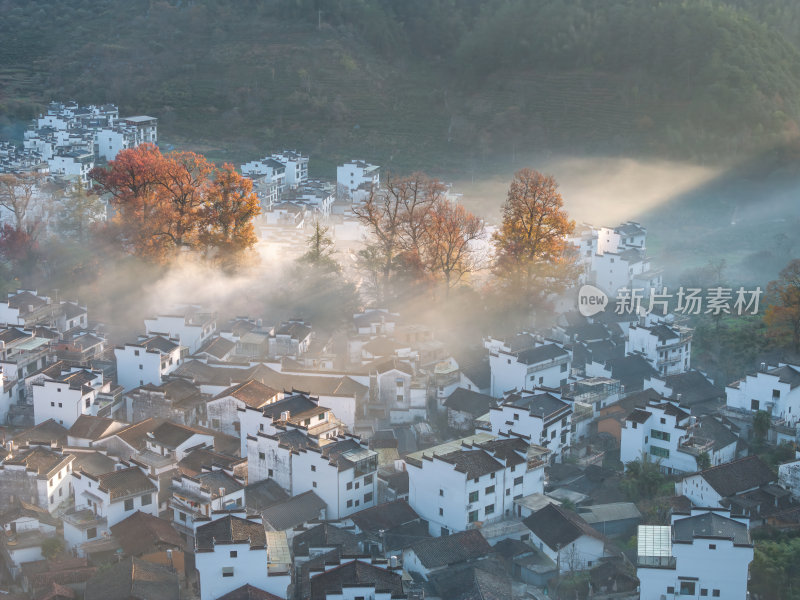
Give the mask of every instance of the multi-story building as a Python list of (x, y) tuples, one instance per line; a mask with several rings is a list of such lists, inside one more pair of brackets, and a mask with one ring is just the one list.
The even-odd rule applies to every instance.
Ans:
[(69, 482), (75, 455), (63, 453), (60, 448), (53, 448), (48, 444), (32, 444), (18, 447), (0, 464), (0, 501), (5, 506), (14, 498), (27, 501), (51, 512), (55, 512), (59, 505), (69, 498), (70, 492)]
[(428, 522), (431, 535), (438, 536), (477, 527), (484, 523), (502, 519), (513, 514), (513, 500), (534, 493), (542, 493), (544, 488), (544, 468), (547, 456), (546, 448), (534, 446), (516, 436), (495, 436), (484, 433), (450, 442), (408, 455), (405, 460), (409, 483), (409, 503), (419, 516)]
[(239, 435), (241, 427), (239, 412), (247, 407), (259, 409), (282, 398), (284, 394), (257, 381), (251, 379), (242, 383), (231, 386), (207, 402), (206, 407), (208, 422), (211, 428), (230, 435)]
[(201, 600), (214, 600), (245, 585), (250, 585), (280, 598), (287, 598), (287, 589), (292, 580), (288, 545), (285, 534), (281, 532), (266, 532), (260, 516), (248, 516), (242, 511), (218, 511), (195, 522), (195, 563), (199, 575)]
[(355, 160), (344, 164), (337, 167), (337, 185), (339, 189), (344, 191), (349, 197), (353, 198), (358, 189), (366, 190), (376, 189), (380, 184), (380, 167), (376, 165), (370, 164), (362, 160)]
[(748, 597), (747, 588), (749, 566), (753, 559), (754, 552), (749, 530), (749, 520), (731, 515), (729, 510), (701, 508), (691, 510), (690, 514), (672, 513), (670, 526), (640, 525), (638, 531), (637, 574), (640, 584), (640, 597), (657, 599), (700, 598), (723, 598), (733, 600), (744, 600)]
[[(241, 447), (240, 452), (241, 456), (247, 455), (250, 441), (260, 435), (269, 435), (296, 430), (317, 445), (323, 445), (326, 440), (335, 438), (345, 431), (341, 423), (330, 409), (319, 405), (319, 400), (303, 393), (296, 393), (258, 407), (247, 405), (238, 409), (240, 422)], [(255, 464), (248, 464), (250, 482), (254, 482), (271, 476)]]
[(73, 368), (51, 377), (45, 377), (31, 384), (34, 410), (34, 420), (36, 424), (52, 419), (69, 429), (81, 415), (87, 415), (96, 414), (98, 394), (102, 391), (106, 391), (110, 388), (110, 384), (105, 384), (102, 372), (81, 368)]
[(550, 391), (524, 391), (507, 395), (501, 403), (488, 411), (492, 435), (515, 434), (526, 437), (533, 444), (541, 445), (550, 451), (552, 460), (560, 461), (569, 447), (571, 439), (571, 421), (573, 413), (573, 405), (561, 399), (561, 394), (554, 390)]
[(308, 179), (308, 168), (309, 158), (296, 151), (285, 150), (281, 152), (272, 154), (270, 158), (278, 162), (284, 166), (285, 170), (285, 177), (286, 185), (290, 188), (294, 188), (305, 183)]
[(182, 347), (176, 339), (169, 339), (160, 335), (155, 335), (142, 339), (136, 343), (127, 343), (123, 346), (114, 348), (117, 371), (117, 382), (126, 391), (148, 384), (159, 386), (164, 382), (164, 377), (175, 370), (180, 365), (182, 358)]
[(661, 376), (675, 375), (689, 370), (691, 353), (692, 329), (663, 322), (659, 322), (649, 326), (632, 324), (629, 328), (625, 348), (626, 354), (639, 353), (656, 369)]
[(283, 430), (276, 428), (274, 433), (259, 432), (254, 436), (247, 436), (246, 455), (248, 459), (249, 482), (254, 482), (267, 478), (273, 479), (293, 496), (312, 490), (325, 502), (327, 518), (338, 519), (375, 505), (377, 501), (377, 481), (378, 453), (369, 449), (366, 443), (351, 435), (343, 435), (317, 440), (295, 428)]
[(676, 402), (665, 400), (650, 400), (645, 407), (635, 409), (626, 417), (621, 433), (620, 460), (624, 463), (645, 460), (658, 464), (663, 471), (669, 474), (694, 472), (703, 467), (704, 461), (709, 465), (718, 465), (735, 459), (738, 437), (728, 430), (725, 436), (724, 426), (709, 417), (699, 420), (680, 408)]
[(156, 482), (147, 475), (137, 466), (131, 466), (100, 475), (93, 475), (84, 470), (73, 471), (71, 483), (74, 491), (76, 508), (82, 508), (90, 510), (99, 517), (105, 517), (107, 526), (110, 527), (139, 511), (158, 517), (158, 487)]
[(187, 348), (189, 354), (196, 353), (216, 331), (217, 327), (215, 313), (203, 311), (199, 306), (182, 306), (177, 314), (159, 315), (144, 321), (147, 336), (154, 336), (159, 335), (164, 337), (176, 339), (179, 344)]
[(772, 417), (774, 424), (783, 425), (795, 430), (800, 419), (800, 366), (782, 363), (775, 367), (769, 367), (763, 362), (759, 371), (731, 384), (726, 387), (726, 404), (728, 409), (751, 415), (759, 411), (765, 411)]
[(512, 345), (490, 339), (487, 343), (491, 373), (491, 395), (498, 399), (508, 392), (525, 390), (539, 387), (558, 388), (567, 384), (571, 374), (572, 353), (562, 345), (554, 342), (538, 341), (533, 340), (528, 347), (516, 350)]
[(171, 487), (171, 497), (169, 501), (173, 524), (177, 530), (189, 536), (194, 536), (195, 519), (209, 517), (213, 511), (224, 510), (244, 507), (245, 501), (244, 483), (230, 472), (223, 469), (217, 469), (213, 468), (206, 470), (193, 476), (182, 474), (173, 477)]

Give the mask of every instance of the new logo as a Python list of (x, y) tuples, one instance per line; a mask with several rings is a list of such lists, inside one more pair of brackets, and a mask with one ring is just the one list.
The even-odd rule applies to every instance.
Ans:
[(606, 293), (599, 289), (591, 285), (585, 285), (580, 288), (578, 296), (578, 307), (579, 311), (583, 316), (588, 317), (592, 316), (604, 310), (608, 303), (608, 297)]

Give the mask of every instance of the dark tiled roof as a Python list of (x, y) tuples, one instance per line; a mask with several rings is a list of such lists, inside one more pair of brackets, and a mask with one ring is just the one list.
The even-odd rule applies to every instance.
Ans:
[(349, 517), (360, 530), (368, 532), (376, 532), (380, 530), (388, 530), (419, 519), (418, 515), (410, 506), (406, 500), (394, 500), (396, 501), (386, 503), (373, 507), (362, 510)]
[(321, 512), (326, 506), (325, 502), (312, 491), (308, 491), (281, 503), (273, 505), (262, 512), (263, 522), (270, 530), (279, 531), (293, 528), (302, 524), (319, 518)]
[(459, 387), (446, 399), (444, 405), (448, 408), (452, 410), (468, 413), (476, 417), (487, 413), (491, 407), (495, 405), (495, 400), (490, 396), (474, 391)]
[(339, 548), (341, 555), (358, 555), (361, 551), (361, 537), (346, 529), (333, 526), (327, 523), (320, 523), (300, 533), (296, 533), (292, 539), (292, 549), (294, 555), (308, 556), (312, 548)]
[(361, 348), (374, 356), (383, 357), (392, 356), (396, 350), (409, 347), (386, 337), (380, 337), (370, 340)]
[(676, 520), (673, 524), (673, 541), (691, 542), (696, 537), (714, 537), (730, 539), (736, 544), (750, 544), (750, 538), (747, 525), (715, 513), (711, 512)]
[(691, 370), (683, 373), (665, 376), (664, 379), (666, 385), (671, 391), (670, 399), (677, 400), (677, 395), (680, 395), (680, 405), (691, 409), (696, 405), (701, 403), (714, 401), (725, 397), (725, 393), (723, 389), (716, 386), (704, 376), (701, 372), (695, 370)]
[(87, 582), (85, 593), (85, 600), (179, 600), (180, 594), (178, 575), (166, 567), (135, 558), (129, 558), (99, 573)]
[(200, 482), (202, 489), (206, 490), (210, 493), (212, 498), (216, 498), (220, 497), (219, 489), (224, 488), (226, 495), (244, 488), (241, 482), (221, 470), (216, 470), (208, 472), (203, 472), (193, 477)]
[(491, 372), (488, 349), (479, 346), (479, 348), (463, 350), (459, 353), (454, 355), (454, 357), (459, 366), (459, 370), (473, 383), (481, 389), (486, 389), (490, 387), (491, 383)]
[(641, 424), (645, 423), (652, 415), (652, 413), (639, 408), (635, 408), (626, 418), (626, 420), (634, 422)]
[(260, 522), (248, 520), (234, 515), (228, 515), (199, 526), (196, 531), (196, 546), (198, 550), (209, 550), (214, 548), (215, 542), (237, 542), (242, 543), (249, 540), (250, 546), (254, 548), (265, 547), (266, 543), (266, 537), (264, 527)]
[(280, 419), (282, 412), (289, 412), (291, 416), (311, 410), (318, 409), (318, 403), (307, 396), (302, 394), (296, 394), (286, 397), (276, 402), (265, 405), (262, 409), (262, 413), (266, 416), (276, 420)]
[(207, 342), (199, 349), (197, 353), (206, 353), (216, 358), (221, 359), (233, 350), (236, 345), (234, 342), (222, 337), (216, 337)]
[(23, 450), (11, 457), (6, 459), (5, 464), (10, 465), (25, 465), (27, 469), (41, 475), (46, 475), (60, 464), (67, 459), (72, 459), (72, 455), (63, 455), (41, 446), (35, 446), (31, 448)]
[(493, 548), (494, 551), (507, 559), (524, 554), (531, 553), (533, 552), (533, 548), (528, 544), (520, 540), (510, 538), (506, 538), (495, 544)]
[(663, 324), (659, 324), (648, 328), (651, 333), (656, 336), (659, 342), (664, 342), (668, 340), (681, 337), (676, 331), (669, 327)]
[(167, 421), (152, 430), (151, 438), (157, 443), (167, 448), (174, 449), (199, 432), (191, 428), (178, 424)]
[(55, 442), (59, 445), (66, 445), (68, 433), (67, 429), (51, 418), (37, 425), (14, 436), (13, 441), (20, 445), (32, 443), (46, 443)]
[(408, 494), (409, 490), (409, 479), (407, 471), (394, 471), (396, 470), (385, 471), (381, 470), (378, 474), (379, 478), (386, 482), (389, 489), (393, 490), (396, 494), (401, 495)]
[(621, 358), (614, 358), (606, 361), (605, 366), (611, 373), (611, 377), (620, 381), (627, 391), (634, 391), (642, 389), (644, 380), (646, 378), (658, 375), (658, 372), (648, 363), (646, 359), (639, 355), (629, 355)]
[(526, 463), (527, 461), (527, 453), (529, 449), (529, 444), (517, 437), (510, 437), (508, 438), (499, 438), (479, 443), (479, 446), (489, 452), (497, 459), (504, 462), (505, 466), (509, 466)]
[(267, 386), (260, 382), (251, 379), (228, 388), (216, 396), (215, 399), (231, 396), (243, 402), (248, 406), (255, 408), (261, 407), (274, 397), (279, 394), (279, 391)]
[(698, 419), (699, 430), (696, 432), (699, 437), (710, 439), (714, 441), (713, 450), (720, 450), (730, 445), (738, 442), (739, 437), (727, 427), (718, 419), (709, 415)]
[(118, 437), (137, 450), (142, 450), (146, 448), (147, 438), (147, 434), (160, 425), (163, 421), (159, 419), (150, 418), (132, 425), (112, 434)]
[(307, 435), (296, 429), (288, 429), (288, 430), (277, 432), (274, 437), (278, 440), (280, 446), (289, 448), (293, 450), (299, 450), (307, 448), (310, 446), (314, 445)]
[(546, 419), (548, 417), (564, 409), (570, 407), (568, 403), (548, 393), (539, 393), (531, 395), (525, 395), (518, 393), (509, 396), (503, 403), (528, 410), (530, 414), (536, 415)]
[(111, 427), (115, 422), (113, 419), (90, 415), (80, 415), (68, 432), (69, 436), (94, 440), (101, 438)]
[(712, 467), (701, 472), (701, 475), (712, 488), (723, 497), (731, 496), (775, 481), (776, 477), (766, 463), (759, 456), (749, 456), (747, 457)]
[(770, 374), (778, 376), (780, 382), (789, 384), (791, 389), (793, 389), (800, 385), (800, 371), (788, 365), (783, 365), (785, 366), (778, 367), (769, 371)]
[(170, 546), (178, 549), (183, 547), (183, 541), (179, 533), (174, 529), (169, 521), (138, 511), (110, 528), (113, 535), (127, 556), (139, 556), (145, 553), (162, 550), (164, 546)]
[(545, 344), (535, 348), (531, 348), (521, 351), (516, 354), (518, 362), (529, 365), (538, 363), (566, 356), (568, 356), (568, 352), (562, 348), (555, 344)]
[(587, 523), (576, 513), (559, 507), (553, 504), (548, 505), (524, 519), (523, 522), (537, 537), (554, 550), (558, 547), (564, 547), (580, 537), (586, 535), (602, 540), (602, 536)]
[(114, 470), (117, 463), (115, 460), (100, 452), (76, 452), (72, 452), (75, 457), (72, 467), (73, 471), (77, 472), (81, 471), (94, 476), (99, 476), (110, 472)]
[(166, 338), (158, 335), (138, 342), (137, 345), (141, 345), (150, 351), (155, 350), (162, 353), (170, 353), (179, 345)]
[(344, 587), (352, 586), (356, 584), (374, 586), (376, 591), (388, 592), (394, 595), (402, 595), (403, 591), (402, 578), (399, 573), (387, 570), (358, 560), (354, 560), (328, 570), (312, 577), (310, 583), (311, 593), (310, 600), (324, 600), (329, 593), (341, 592)]
[(109, 493), (111, 500), (137, 494), (156, 491), (156, 487), (152, 480), (137, 467), (131, 467), (129, 468), (111, 472), (98, 477), (100, 488)]
[(477, 530), (469, 530), (462, 532), (458, 532), (450, 535), (421, 541), (414, 544), (410, 548), (426, 568), (431, 569), (480, 558), (486, 555), (491, 551), (491, 547), (481, 533)]
[(267, 479), (251, 484), (245, 487), (245, 506), (250, 511), (259, 512), (269, 507), (286, 501), (290, 499), (289, 494), (276, 482), (272, 479)]
[(245, 585), (217, 598), (217, 600), (282, 600), (280, 597), (250, 585)]
[(388, 359), (380, 359), (366, 364), (363, 368), (369, 372), (384, 373), (391, 370), (397, 370), (409, 375), (413, 375), (413, 369), (406, 361), (395, 358), (390, 358)]
[(369, 441), (369, 445), (371, 449), (394, 448), (398, 448), (398, 440), (393, 430), (389, 429), (385, 429), (376, 431)]
[(194, 476), (205, 468), (217, 467), (230, 469), (231, 467), (244, 461), (244, 459), (216, 452), (207, 448), (196, 448), (187, 454), (182, 460), (177, 463), (178, 468), (182, 473), (190, 476)]
[(477, 449), (467, 450), (463, 449), (444, 455), (437, 456), (442, 460), (451, 464), (455, 465), (456, 471), (463, 472), (469, 479), (478, 478), (489, 473), (496, 472), (503, 469), (503, 465), (499, 462), (483, 449)]

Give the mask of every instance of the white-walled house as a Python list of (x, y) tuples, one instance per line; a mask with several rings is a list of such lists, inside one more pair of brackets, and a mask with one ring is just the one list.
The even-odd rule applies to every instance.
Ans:
[(238, 412), (246, 407), (257, 409), (283, 398), (283, 393), (267, 386), (255, 380), (250, 380), (234, 385), (219, 393), (211, 400), (206, 403), (206, 409), (208, 422), (211, 428), (230, 435), (239, 435), (241, 426)]
[(566, 385), (571, 374), (572, 353), (562, 345), (554, 342), (535, 342), (535, 346), (516, 351), (510, 350), (508, 346), (491, 345), (489, 358), (491, 373), (491, 395), (498, 398), (511, 391), (519, 391), (536, 387), (556, 388)]
[(498, 405), (489, 409), (489, 417), (492, 435), (513, 433), (528, 438), (530, 442), (547, 448), (551, 454), (551, 459), (560, 461), (569, 447), (571, 439), (571, 429), (572, 405), (561, 398), (559, 393), (554, 391), (524, 391), (510, 394)]
[(625, 464), (643, 459), (659, 465), (662, 471), (671, 474), (696, 472), (702, 467), (702, 457), (707, 456), (710, 465), (718, 465), (735, 459), (738, 437), (711, 416), (699, 419), (682, 410), (676, 402), (666, 400), (660, 401), (650, 400), (645, 407), (634, 409), (625, 419), (621, 432), (620, 460)]
[(195, 519), (209, 517), (213, 511), (227, 510), (244, 507), (245, 501), (244, 482), (233, 476), (232, 472), (213, 467), (194, 476), (182, 474), (173, 477), (171, 487), (172, 495), (169, 501), (174, 526), (179, 531), (194, 536)]
[(542, 493), (544, 488), (544, 467), (547, 456), (547, 449), (534, 446), (516, 436), (494, 436), (484, 433), (450, 442), (408, 455), (404, 461), (409, 481), (409, 503), (419, 516), (428, 522), (431, 535), (438, 536), (464, 530), (513, 515), (513, 500), (535, 493)]
[(130, 516), (138, 510), (158, 517), (158, 488), (156, 482), (147, 475), (137, 466), (131, 466), (100, 475), (93, 475), (83, 471), (72, 473), (72, 484), (74, 491), (76, 508), (90, 509), (96, 516), (106, 518), (106, 525), (110, 527)]
[(50, 515), (46, 510), (16, 498), (9, 506), (5, 506), (0, 513), (0, 526), (2, 526), (4, 535), (0, 544), (0, 554), (4, 559), (5, 565), (13, 579), (17, 579), (22, 564), (43, 559), (42, 546), (46, 540), (57, 538), (56, 528), (58, 524), (58, 520)]
[(52, 448), (48, 443), (18, 447), (0, 465), (0, 497), (5, 503), (14, 498), (29, 500), (31, 504), (36, 504), (52, 513), (70, 496), (70, 476), (75, 455), (63, 453), (60, 448)]
[(293, 188), (304, 183), (308, 178), (308, 169), (309, 157), (305, 156), (297, 151), (285, 150), (279, 153), (273, 153), (270, 158), (278, 162), (284, 166), (285, 172), (285, 182), (288, 187)]
[(372, 558), (368, 556), (359, 556), (327, 561), (319, 567), (313, 567), (309, 570), (311, 597), (323, 600), (359, 600), (368, 598), (372, 600), (401, 600), (407, 597), (403, 593), (403, 580), (401, 576), (402, 567), (398, 565), (392, 566), (391, 562), (384, 559)]
[(158, 455), (172, 457), (177, 461), (182, 460), (188, 453), (197, 448), (214, 448), (214, 436), (210, 432), (166, 421), (146, 433), (145, 437), (147, 450)]
[(659, 322), (649, 326), (633, 324), (629, 326), (625, 348), (626, 354), (639, 353), (663, 376), (678, 374), (689, 370), (690, 364), (692, 333), (692, 329), (663, 322)]
[(147, 384), (162, 385), (165, 376), (177, 369), (182, 360), (182, 346), (174, 339), (169, 339), (160, 335), (155, 335), (135, 343), (127, 343), (123, 346), (114, 348), (117, 370), (117, 382), (124, 390), (128, 391)]
[(35, 425), (51, 419), (68, 428), (72, 427), (80, 416), (95, 414), (97, 410), (97, 401), (98, 393), (104, 390), (103, 372), (79, 368), (73, 368), (55, 377), (46, 377), (31, 384), (34, 409), (34, 419)]
[(92, 510), (83, 506), (70, 508), (61, 516), (63, 524), (63, 533), (66, 551), (74, 552), (77, 556), (84, 556), (85, 552), (82, 546), (86, 543), (107, 537), (109, 533), (108, 521), (106, 517), (97, 514)]
[(270, 536), (270, 541), (274, 540), (277, 547), (271, 549), (261, 517), (247, 516), (244, 511), (222, 511), (212, 513), (208, 518), (196, 520), (195, 539), (195, 563), (199, 575), (201, 600), (214, 600), (247, 584), (268, 592), (280, 598), (287, 598), (287, 589), (291, 581), (291, 567), (286, 565), (280, 551), (288, 552), (284, 536), (282, 545), (276, 536)]
[(273, 479), (293, 497), (311, 490), (325, 502), (328, 519), (338, 519), (375, 505), (377, 501), (377, 480), (378, 454), (354, 436), (346, 435), (325, 439), (322, 446), (300, 430), (292, 428), (284, 431), (278, 430), (272, 434), (260, 432), (247, 438), (246, 455), (248, 459), (248, 481), (252, 483), (267, 478)]
[(800, 418), (800, 366), (782, 363), (775, 367), (768, 367), (762, 363), (761, 369), (754, 374), (748, 375), (743, 379), (726, 386), (726, 403), (728, 408), (747, 413), (754, 413), (760, 410), (766, 411), (773, 418), (781, 421), (791, 427), (796, 427)]
[(362, 160), (355, 160), (344, 164), (337, 167), (337, 187), (345, 192), (352, 198), (354, 192), (359, 188), (363, 186), (369, 186), (376, 189), (380, 183), (380, 167), (376, 165), (370, 164)]
[(607, 556), (605, 539), (600, 533), (589, 525), (581, 516), (574, 512), (551, 503), (526, 517), (523, 522), (531, 532), (531, 543), (560, 567), (560, 572), (588, 570), (597, 564), (602, 558)]
[(682, 495), (688, 498), (694, 506), (709, 507), (723, 507), (723, 500), (729, 502), (731, 498), (752, 492), (776, 482), (777, 478), (769, 467), (760, 457), (753, 455), (706, 469), (697, 473), (689, 474), (676, 483), (676, 495)]
[[(320, 406), (318, 399), (302, 393), (295, 393), (259, 407), (245, 406), (239, 410), (241, 444), (240, 451), (242, 458), (248, 454), (249, 441), (259, 435), (270, 435), (289, 430), (297, 430), (318, 445), (329, 439), (333, 439), (344, 432), (344, 428), (331, 410), (324, 406)], [(267, 472), (255, 465), (248, 464), (249, 481), (254, 482), (268, 477)]]
[(749, 566), (753, 559), (754, 552), (749, 530), (749, 520), (732, 516), (728, 510), (702, 508), (691, 510), (690, 514), (672, 513), (670, 526), (640, 525), (638, 530), (637, 573), (640, 583), (640, 598), (721, 598), (733, 600), (744, 600), (749, 597), (747, 590)]
[(215, 333), (217, 328), (216, 317), (214, 313), (202, 311), (199, 306), (185, 306), (180, 314), (160, 315), (144, 320), (147, 336), (154, 336), (159, 335), (164, 337), (177, 339), (178, 344), (187, 348), (190, 355), (198, 351), (211, 336)]

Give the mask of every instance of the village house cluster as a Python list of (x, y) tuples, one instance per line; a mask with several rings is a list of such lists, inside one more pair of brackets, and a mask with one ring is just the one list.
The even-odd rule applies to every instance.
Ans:
[(0, 146), (0, 172), (15, 173), (30, 171), (48, 173), (55, 178), (78, 183), (85, 186), (89, 185), (89, 173), (96, 164), (113, 160), (121, 150), (135, 147), (143, 143), (157, 144), (157, 118), (143, 115), (120, 118), (118, 107), (112, 104), (80, 106), (76, 101), (66, 102), (51, 102), (46, 112), (39, 115), (25, 132), (21, 148), (9, 142), (3, 142)]
[[(34, 290), (17, 290), (0, 303), (0, 420), (6, 427), (0, 463), (0, 552), (11, 582), (29, 598), (105, 600), (144, 598), (366, 600), (504, 598), (543, 598), (574, 573), (585, 573), (595, 598), (746, 598), (753, 528), (766, 524), (791, 527), (800, 522), (800, 460), (780, 466), (779, 475), (747, 450), (757, 411), (769, 413), (769, 442), (796, 441), (800, 412), (800, 365), (766, 365), (724, 387), (691, 366), (692, 330), (681, 315), (565, 311), (552, 329), (484, 339), (477, 347), (448, 347), (436, 330), (384, 307), (364, 309), (340, 331), (322, 331), (302, 317), (271, 321), (269, 315), (222, 317), (212, 306), (174, 305), (144, 320), (132, 339), (111, 339), (82, 305)], [(308, 178), (308, 156), (286, 150), (242, 165), (262, 201), (264, 236), (297, 244), (308, 220), (324, 219), (343, 232), (353, 225), (352, 208), (380, 183), (380, 168), (357, 159), (338, 167), (336, 185)], [(26, 135), (24, 150), (6, 156), (8, 170), (38, 159), (53, 172), (84, 179), (83, 161), (111, 160), (121, 149), (157, 140), (155, 118), (119, 118), (117, 108), (54, 103)], [(584, 226), (573, 239), (582, 282), (594, 285), (612, 297), (622, 288), (659, 288), (662, 274), (646, 257), (646, 228), (629, 221), (614, 228)], [(667, 523), (651, 524), (620, 488), (620, 474), (607, 463), (617, 451), (623, 465), (648, 462), (677, 480)], [(636, 534), (636, 548), (622, 544)]]

